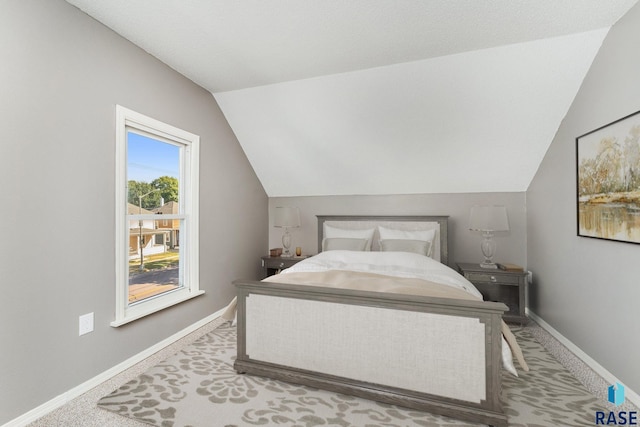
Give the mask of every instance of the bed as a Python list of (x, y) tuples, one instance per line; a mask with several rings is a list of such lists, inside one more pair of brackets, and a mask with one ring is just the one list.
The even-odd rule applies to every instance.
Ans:
[[(504, 342), (505, 326), (500, 317), (507, 308), (503, 303), (483, 302), (465, 290), (466, 298), (460, 291), (434, 282), (434, 291), (423, 286), (423, 279), (411, 271), (422, 271), (422, 262), (429, 262), (429, 268), (438, 266), (436, 276), (446, 282), (458, 282), (460, 276), (448, 267), (447, 216), (318, 216), (318, 255), (263, 281), (236, 280), (238, 347), (234, 368), (240, 373), (252, 374), (352, 395), (465, 420), (496, 426), (508, 425), (500, 400), (502, 364), (512, 356)], [(415, 235), (433, 238), (429, 245), (422, 245)], [(396, 264), (401, 265), (401, 272), (396, 275)], [(363, 238), (368, 241), (363, 249), (360, 245)], [(367, 265), (364, 270), (355, 265)]]

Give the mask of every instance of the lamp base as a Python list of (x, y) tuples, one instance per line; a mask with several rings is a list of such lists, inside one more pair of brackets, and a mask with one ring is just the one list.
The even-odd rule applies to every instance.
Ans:
[(288, 229), (288, 227), (284, 227), (285, 231), (282, 237), (282, 242), (284, 250), (284, 252), (279, 256), (286, 258), (292, 257), (292, 254), (289, 249), (291, 246), (291, 235)]
[(490, 262), (491, 263), (484, 262), (480, 264), (481, 269), (482, 268), (489, 269), (497, 269), (499, 268), (497, 264)]
[(493, 238), (493, 233), (490, 231), (483, 231), (483, 239), (481, 243), (481, 249), (485, 259), (480, 265), (481, 268), (492, 269), (496, 269), (499, 267), (492, 260), (496, 250), (496, 244)]

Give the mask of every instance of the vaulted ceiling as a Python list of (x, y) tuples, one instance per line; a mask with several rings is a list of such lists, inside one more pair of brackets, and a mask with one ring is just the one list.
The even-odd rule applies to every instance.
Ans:
[(632, 0), (130, 0), (66, 0), (211, 92), (215, 97), (269, 196), (525, 191), (565, 115), (610, 27), (638, 1)]

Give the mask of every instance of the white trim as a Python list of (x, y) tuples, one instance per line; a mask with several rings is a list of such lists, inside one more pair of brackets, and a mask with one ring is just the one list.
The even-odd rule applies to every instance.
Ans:
[(122, 212), (126, 212), (127, 188), (127, 136), (126, 125), (127, 115), (130, 111), (116, 104), (116, 155), (115, 164), (116, 168), (115, 185), (115, 195), (116, 199), (114, 204), (115, 212), (115, 229), (116, 233), (115, 240), (115, 271), (116, 275), (115, 294), (116, 301), (115, 314), (115, 319), (121, 319), (125, 317), (126, 304), (122, 301), (128, 301), (128, 296), (124, 286), (118, 286), (118, 283), (125, 283), (128, 279), (128, 272), (123, 260), (128, 259), (128, 252), (126, 244), (128, 241), (129, 224), (128, 219)]
[[(199, 290), (195, 292), (189, 292), (186, 288), (173, 291), (169, 291), (163, 294), (163, 298), (157, 298), (154, 300), (145, 301), (144, 305), (130, 307), (127, 311), (127, 317), (110, 323), (110, 326), (114, 327), (118, 327), (167, 308), (204, 294), (205, 290)], [(137, 311), (137, 307), (143, 307), (141, 310)]]
[[(115, 291), (116, 297), (115, 318), (111, 323), (111, 327), (117, 327), (205, 293), (200, 288), (198, 263), (199, 257), (199, 152), (200, 137), (196, 135), (116, 104), (116, 192), (115, 211), (116, 223), (115, 268), (116, 276)], [(143, 133), (180, 147), (179, 154), (180, 173), (179, 186), (179, 213), (160, 217), (151, 214), (127, 215), (127, 144), (129, 131)], [(181, 289), (171, 292), (167, 292), (131, 305), (128, 300), (128, 276), (129, 248), (128, 223), (132, 220), (152, 220), (157, 221), (161, 219), (181, 219), (181, 233), (179, 281)]]
[(175, 219), (180, 220), (186, 218), (186, 214), (164, 214), (160, 215), (156, 214), (130, 214), (126, 217), (131, 221), (139, 221), (137, 220), (147, 221), (151, 220), (154, 221), (167, 220), (171, 220)]
[(556, 339), (577, 357), (580, 359), (609, 384), (614, 384), (617, 382), (625, 386), (625, 397), (633, 404), (638, 407), (640, 407), (640, 395), (639, 395), (629, 388), (619, 379), (596, 361), (576, 345), (564, 336), (545, 321), (529, 309), (527, 307), (526, 311), (527, 315), (531, 318)]
[(122, 372), (190, 334), (200, 328), (222, 316), (226, 308), (226, 306), (218, 311), (196, 322), (180, 331), (107, 370), (77, 386), (59, 395), (39, 406), (16, 418), (1, 426), (2, 427), (22, 427), (44, 416), (74, 399), (89, 391), (95, 387), (109, 380)]

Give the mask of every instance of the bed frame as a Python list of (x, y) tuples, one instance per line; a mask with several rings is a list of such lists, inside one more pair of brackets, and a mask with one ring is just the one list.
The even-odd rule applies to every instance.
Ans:
[[(460, 300), (243, 280), (237, 280), (238, 306), (238, 352), (234, 367), (238, 372), (257, 375), (360, 397), (455, 418), (497, 426), (508, 426), (501, 402), (501, 315), (508, 308), (502, 303)], [(415, 223), (429, 223), (438, 227), (440, 261), (447, 264), (447, 217), (419, 216), (318, 216), (319, 247), (324, 223), (352, 222), (357, 229), (364, 222), (397, 222), (413, 227)]]

